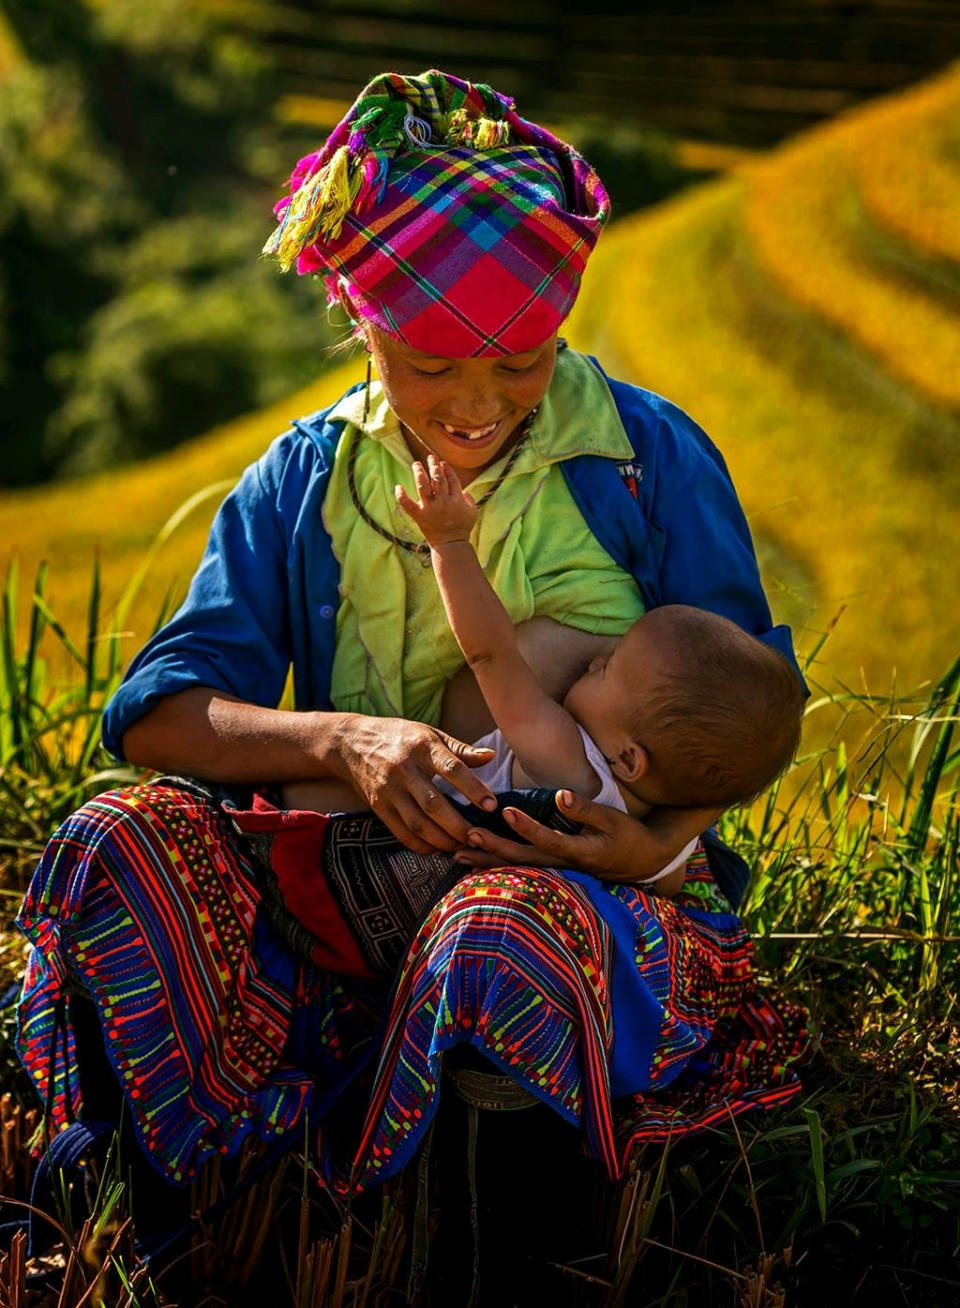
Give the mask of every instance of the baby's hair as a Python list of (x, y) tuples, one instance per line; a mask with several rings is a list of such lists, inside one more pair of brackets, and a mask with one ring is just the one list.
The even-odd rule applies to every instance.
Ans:
[(653, 689), (635, 711), (631, 730), (646, 750), (676, 806), (732, 806), (755, 798), (789, 767), (799, 746), (805, 695), (798, 674), (785, 657), (721, 616), (688, 606), (672, 605), (651, 610), (641, 621), (656, 622), (663, 667)]

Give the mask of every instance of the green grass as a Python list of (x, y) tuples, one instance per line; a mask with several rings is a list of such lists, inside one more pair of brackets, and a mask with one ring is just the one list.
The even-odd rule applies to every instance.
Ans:
[[(844, 692), (819, 695), (810, 705), (810, 719), (824, 718), (829, 744), (803, 754), (790, 774), (758, 805), (726, 816), (723, 833), (753, 864), (753, 878), (745, 912), (763, 975), (792, 1002), (808, 1006), (817, 1038), (802, 1097), (787, 1109), (645, 1153), (621, 1187), (611, 1187), (586, 1163), (575, 1173), (584, 1189), (567, 1197), (585, 1205), (583, 1248), (571, 1262), (556, 1259), (539, 1269), (552, 1301), (586, 1305), (733, 1303), (769, 1306), (789, 1302), (868, 1303), (900, 1288), (907, 1304), (947, 1305), (960, 1286), (951, 1257), (959, 1239), (960, 1099), (955, 975), (960, 937), (957, 856), (960, 843), (960, 658), (933, 687), (897, 699)], [(133, 777), (98, 754), (99, 713), (121, 670), (120, 640), (102, 626), (100, 576), (89, 577), (85, 624), (66, 631), (46, 601), (43, 571), (31, 587), (11, 572), (0, 598), (0, 852), (5, 892), (18, 892), (46, 835), (87, 793)], [(406, 1285), (413, 1175), (344, 1211), (316, 1188), (304, 1158), (296, 1152), (196, 1239), (179, 1275), (178, 1301), (196, 1302), (202, 1286), (234, 1303), (259, 1302), (267, 1287), (280, 1303), (390, 1304)], [(74, 1287), (60, 1302), (73, 1308), (100, 1276), (108, 1247), (93, 1234), (105, 1231), (128, 1252), (109, 1261), (109, 1275), (132, 1282), (130, 1304), (157, 1302), (129, 1254), (129, 1196), (122, 1171), (100, 1187), (101, 1207), (89, 1226), (70, 1235)], [(7, 1025), (3, 1082), (15, 1102), (1, 1111), (24, 1138), (23, 1104), (32, 1102), (13, 1061)], [(233, 1167), (204, 1176), (193, 1201), (200, 1211), (237, 1179)], [(53, 650), (66, 652), (73, 674), (51, 681), (46, 670)], [(0, 961), (8, 978), (19, 969), (19, 950), (13, 946)], [(102, 1261), (81, 1275), (84, 1244), (98, 1251)], [(135, 572), (125, 602), (132, 603), (143, 576)], [(0, 1284), (20, 1271), (0, 1264)], [(8, 1186), (26, 1183), (23, 1163)], [(238, 1172), (257, 1163), (249, 1150)], [(25, 1288), (17, 1304), (37, 1303)]]

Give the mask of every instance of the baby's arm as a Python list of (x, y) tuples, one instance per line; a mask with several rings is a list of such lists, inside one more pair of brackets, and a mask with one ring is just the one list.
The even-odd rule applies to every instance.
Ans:
[(472, 498), (464, 492), (455, 473), (447, 464), (430, 456), (427, 467), (418, 462), (413, 465), (419, 501), (412, 500), (400, 486), (395, 489), (398, 503), (420, 529), (431, 548), (433, 567), (450, 626), (481, 690), (494, 719), (515, 754), (521, 769), (539, 785), (554, 787), (568, 786), (592, 798), (600, 789), (599, 778), (587, 760), (579, 729), (573, 718), (546, 693), (520, 653), (511, 619), (484, 574), (468, 537), (478, 512)]

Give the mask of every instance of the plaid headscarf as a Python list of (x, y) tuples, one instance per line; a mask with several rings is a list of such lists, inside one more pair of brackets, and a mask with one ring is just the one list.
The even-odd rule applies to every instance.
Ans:
[(299, 160), (288, 182), (289, 193), (273, 209), (279, 221), (263, 252), (276, 255), (284, 272), (295, 263), (298, 274), (320, 273), (333, 302), (342, 286), (359, 312), (384, 331), (418, 350), (453, 358), (508, 355), (534, 349), (559, 327), (575, 300), (585, 263), (609, 214), (609, 197), (597, 174), (574, 148), (516, 114), (513, 101), (484, 84), (474, 85), (433, 69), (415, 78), (387, 72), (371, 81), (321, 149)]

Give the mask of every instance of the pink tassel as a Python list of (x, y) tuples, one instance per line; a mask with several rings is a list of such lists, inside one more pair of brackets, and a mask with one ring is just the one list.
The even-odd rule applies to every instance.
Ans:
[(298, 160), (288, 182), (288, 186), (291, 196), (297, 191), (304, 180), (314, 171), (321, 159), (322, 150), (318, 150)]
[(298, 275), (321, 272), (326, 268), (325, 262), (319, 254), (316, 245), (305, 247), (297, 256), (296, 269)]
[(353, 206), (354, 213), (361, 213), (371, 205), (379, 201), (386, 183), (387, 165), (387, 156), (380, 152), (368, 151), (364, 157), (361, 166), (362, 182)]

